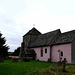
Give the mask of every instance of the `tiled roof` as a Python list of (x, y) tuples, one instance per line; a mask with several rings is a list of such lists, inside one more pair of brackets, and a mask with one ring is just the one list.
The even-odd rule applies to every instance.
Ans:
[(71, 43), (75, 37), (75, 30), (73, 30), (68, 32), (62, 33), (56, 38), (56, 39), (53, 44), (62, 44), (67, 43)]
[(31, 43), (29, 47), (35, 47), (46, 46), (52, 44), (52, 43), (57, 36), (57, 35), (61, 33), (59, 28), (58, 30), (57, 30), (43, 34), (39, 35), (36, 40), (32, 43)]

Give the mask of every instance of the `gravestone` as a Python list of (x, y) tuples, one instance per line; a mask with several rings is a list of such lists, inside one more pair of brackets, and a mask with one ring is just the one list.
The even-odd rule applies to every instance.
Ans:
[(62, 71), (65, 72), (66, 72), (66, 68), (65, 70), (66, 66), (66, 63), (67, 61), (65, 57), (63, 61), (62, 60), (63, 67)]

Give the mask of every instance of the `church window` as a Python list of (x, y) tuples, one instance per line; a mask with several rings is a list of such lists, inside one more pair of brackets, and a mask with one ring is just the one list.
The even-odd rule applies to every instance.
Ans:
[(47, 47), (45, 50), (45, 53), (47, 53)]
[(41, 57), (43, 57), (43, 50), (41, 50)]
[(61, 50), (61, 56), (63, 56), (63, 52)]

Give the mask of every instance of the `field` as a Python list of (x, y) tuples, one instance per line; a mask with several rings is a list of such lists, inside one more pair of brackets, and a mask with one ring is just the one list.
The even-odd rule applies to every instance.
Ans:
[(2, 63), (0, 63), (0, 75), (75, 75), (75, 64), (67, 64), (66, 68), (67, 72), (63, 73), (62, 71), (62, 67), (57, 65), (57, 63), (45, 62), (31, 60), (30, 62), (12, 62), (12, 60), (6, 60)]
[(8, 56), (11, 58), (20, 58), (17, 56)]
[(5, 60), (4, 63), (0, 63), (0, 75), (28, 75), (28, 73), (32, 72), (32, 71), (45, 69), (49, 67), (52, 63), (46, 62), (33, 61), (27, 62), (12, 62), (12, 60)]

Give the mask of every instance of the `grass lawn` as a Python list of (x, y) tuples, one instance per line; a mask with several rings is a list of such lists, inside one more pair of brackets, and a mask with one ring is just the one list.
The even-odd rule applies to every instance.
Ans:
[(36, 70), (40, 70), (48, 68), (53, 64), (49, 62), (46, 62), (37, 61), (23, 62), (12, 62), (12, 60), (6, 60), (2, 63), (0, 63), (0, 75), (28, 75), (28, 73), (29, 73)]
[[(75, 64), (67, 64), (66, 67), (67, 72), (65, 73), (62, 72), (62, 66), (58, 66), (57, 63), (46, 62), (38, 61), (22, 62), (12, 62), (12, 60), (6, 60), (2, 63), (0, 63), (0, 75), (28, 75), (30, 72), (30, 75), (75, 75)], [(53, 68), (52, 64), (55, 64)]]

